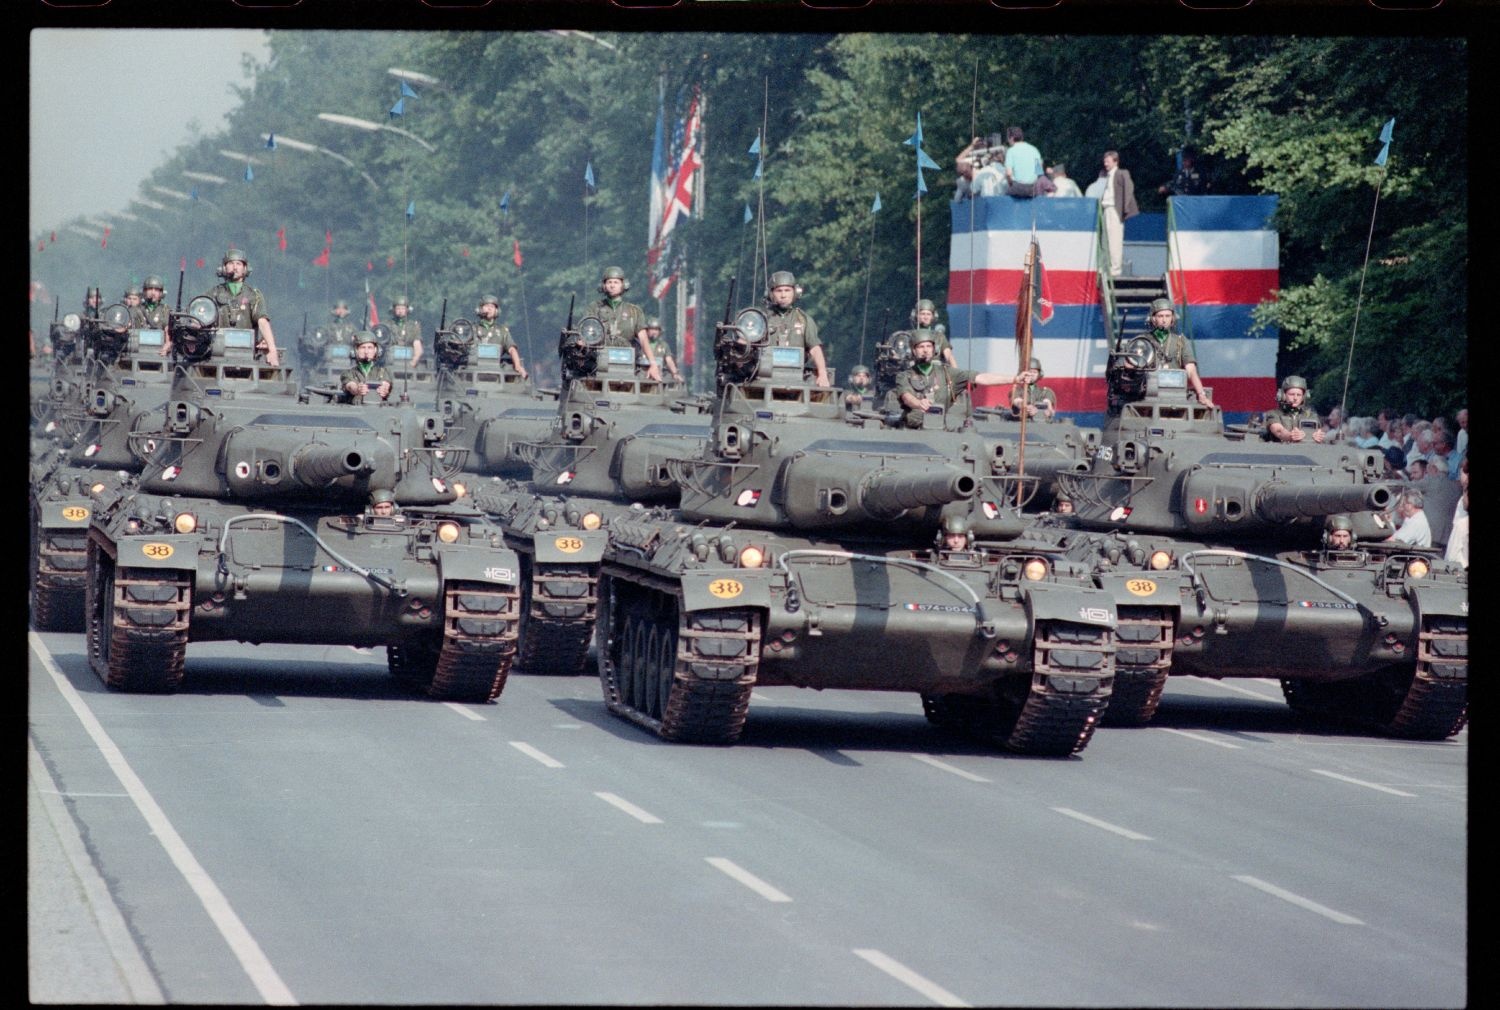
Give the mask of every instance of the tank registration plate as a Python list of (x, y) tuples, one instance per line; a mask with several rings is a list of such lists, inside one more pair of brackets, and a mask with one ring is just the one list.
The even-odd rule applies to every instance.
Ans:
[(63, 519), (72, 522), (81, 522), (89, 518), (90, 514), (90, 510), (86, 507), (78, 506), (66, 506), (61, 511), (61, 515)]
[(1130, 579), (1125, 584), (1127, 589), (1131, 594), (1139, 596), (1150, 596), (1155, 594), (1157, 590), (1157, 585), (1154, 581), (1146, 579)]
[(555, 538), (555, 547), (560, 551), (566, 553), (575, 553), (581, 550), (583, 546), (583, 542), (580, 538), (574, 537), (563, 536)]
[(149, 542), (141, 545), (141, 552), (147, 557), (155, 559), (165, 559), (171, 557), (174, 552), (173, 548), (170, 544), (158, 542)]
[(731, 579), (718, 579), (709, 583), (708, 587), (710, 594), (717, 598), (726, 599), (738, 597), (742, 593), (744, 588), (741, 582)]

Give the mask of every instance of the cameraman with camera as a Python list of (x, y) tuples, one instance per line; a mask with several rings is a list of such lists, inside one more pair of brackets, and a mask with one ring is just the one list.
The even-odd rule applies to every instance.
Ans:
[(1003, 135), (995, 133), (985, 137), (976, 137), (954, 158), (958, 177), (954, 201), (979, 196), (990, 196), (1005, 192), (1007, 180), (1004, 173), (1005, 153), (1005, 141)]

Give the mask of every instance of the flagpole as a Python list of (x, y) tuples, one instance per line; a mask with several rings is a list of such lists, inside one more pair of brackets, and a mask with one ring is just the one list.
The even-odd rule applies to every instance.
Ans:
[(1356, 300), (1355, 310), (1340, 406), (1341, 417), (1347, 417), (1347, 394), (1352, 366), (1352, 361), (1362, 301), (1362, 296), (1372, 244), (1380, 191), (1386, 174), (1386, 168), (1382, 165), (1382, 171), (1376, 183), (1371, 219), (1364, 259)]
[(867, 256), (867, 274), (861, 330), (860, 352), (856, 364), (865, 364), (864, 355), (867, 337), (867, 328), (869, 301), (873, 268), (873, 256), (876, 228), (876, 215), (880, 206), (878, 190), (871, 211), (871, 231), (869, 249)]
[[(969, 249), (968, 292), (968, 319), (965, 362), (968, 369), (973, 368), (975, 301), (974, 303), (975, 271), (974, 255), (975, 243), (975, 200), (979, 194), (974, 193), (971, 186), (969, 193)], [(979, 57), (976, 55), (973, 77), (973, 92), (971, 102), (971, 138), (977, 137), (977, 113)]]
[[(1029, 368), (1032, 340), (1032, 310), (1035, 288), (1035, 254), (1037, 247), (1034, 221), (1033, 230), (1023, 266), (1023, 282), (1018, 305), (1021, 322), (1017, 340), (1018, 372)], [(1023, 391), (1023, 396), (1018, 441), (1017, 477), (1024, 477), (1024, 469), (1027, 419), (1031, 403), (1030, 390), (1027, 386)], [(1016, 502), (1018, 509), (1022, 504), (1023, 484), (1018, 480), (1016, 490)]]

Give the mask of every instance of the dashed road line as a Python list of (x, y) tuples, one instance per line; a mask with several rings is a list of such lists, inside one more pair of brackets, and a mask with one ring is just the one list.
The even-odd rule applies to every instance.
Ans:
[(521, 741), (510, 741), (510, 746), (548, 768), (563, 768), (565, 765), (531, 745)]
[(1416, 798), (1415, 794), (1343, 775), (1332, 771), (1319, 769), (1311, 769), (1312, 772), (1329, 778), (1404, 798)]
[(1109, 822), (1098, 819), (1066, 807), (1051, 807), (1054, 811), (1087, 824), (1110, 832), (1133, 841), (1151, 841), (1151, 837)]
[(1241, 749), (1240, 745), (1209, 736), (1188, 731), (1179, 730), (1166, 727), (1155, 727), (1161, 731), (1182, 736), (1196, 741), (1210, 744), (1227, 749)]
[(854, 954), (942, 1007), (967, 1007), (972, 1006), (947, 990), (876, 949), (865, 948), (852, 950)]
[(663, 823), (660, 819), (639, 807), (627, 801), (615, 794), (607, 792), (595, 792), (594, 795), (645, 824), (658, 824)]
[(911, 754), (913, 758), (931, 766), (974, 782), (987, 783), (991, 780), (959, 768), (928, 755), (920, 754)]
[(1333, 909), (1249, 875), (1235, 875), (1233, 879), (1246, 884), (1263, 892), (1297, 906), (1325, 917), (1336, 923), (1348, 925), (1365, 925), (1359, 919)]
[(444, 706), (473, 721), (487, 721), (485, 717), (473, 711), (471, 707), (457, 703), (451, 702), (441, 702)]
[[(1281, 699), (1266, 692), (1255, 691), (1230, 682), (1211, 678), (1193, 677), (1198, 681), (1230, 692), (1236, 693), (1263, 701), (1280, 701)], [(1251, 678), (1257, 680), (1262, 678)]]
[(792, 898), (773, 886), (757, 877), (728, 859), (721, 857), (705, 857), (708, 863), (738, 882), (754, 891), (767, 900), (774, 902), (792, 902)]

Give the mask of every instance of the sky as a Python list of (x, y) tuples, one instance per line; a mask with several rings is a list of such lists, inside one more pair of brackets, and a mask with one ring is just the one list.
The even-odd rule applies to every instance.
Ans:
[(52, 229), (81, 216), (100, 216), (126, 209), (148, 175), (194, 134), (214, 133), (219, 119), (238, 104), (231, 87), (250, 83), (240, 68), (245, 52), (264, 62), (268, 54), (265, 31), (249, 30), (155, 29), (34, 29), (30, 34), (30, 235)]

